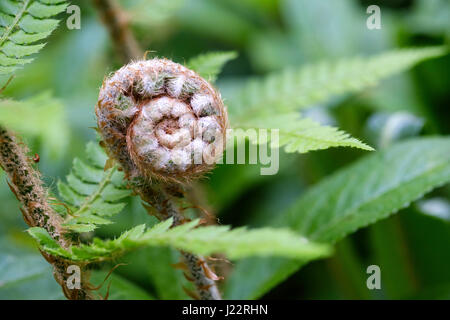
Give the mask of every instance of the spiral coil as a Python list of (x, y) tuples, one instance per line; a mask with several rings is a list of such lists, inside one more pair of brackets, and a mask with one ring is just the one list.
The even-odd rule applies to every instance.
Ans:
[(194, 72), (181, 65), (166, 59), (155, 59), (134, 62), (121, 68), (104, 82), (100, 92), (96, 110), (99, 130), (110, 155), (121, 163), (129, 173), (135, 170), (146, 177), (171, 180), (179, 182), (188, 181), (211, 170), (217, 160), (222, 154), (225, 142), (225, 136), (227, 125), (227, 113), (219, 93), (206, 81)]

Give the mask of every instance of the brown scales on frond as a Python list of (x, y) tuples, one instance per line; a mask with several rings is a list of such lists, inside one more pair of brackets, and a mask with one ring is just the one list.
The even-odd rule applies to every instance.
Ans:
[[(31, 164), (33, 160), (27, 157), (27, 149), (25, 145), (17, 142), (15, 136), (6, 130), (0, 127), (0, 165), (4, 170), (8, 177), (7, 183), (13, 193), (22, 205), (20, 208), (25, 222), (31, 227), (40, 227), (45, 229), (62, 247), (67, 248), (72, 244), (66, 237), (65, 231), (62, 227), (63, 222), (62, 217), (55, 212), (48, 201), (47, 190), (43, 187), (39, 172), (35, 170)], [(66, 272), (68, 266), (75, 263), (64, 259), (55, 257), (41, 251), (42, 255), (53, 267), (53, 274), (56, 281), (60, 284), (65, 295), (69, 299), (86, 299), (91, 298), (89, 290), (83, 285), (87, 282), (87, 278), (83, 279), (81, 289), (69, 289), (66, 282), (67, 277)]]
[[(176, 202), (185, 197), (184, 187), (194, 179), (203, 176), (211, 170), (222, 155), (226, 143), (227, 112), (219, 93), (206, 81), (196, 73), (179, 64), (166, 59), (154, 59), (131, 62), (104, 80), (96, 107), (97, 122), (102, 141), (101, 145), (110, 157), (119, 163), (131, 188), (149, 205), (143, 205), (148, 213), (162, 220), (173, 218), (173, 227), (188, 221), (177, 206)], [(194, 283), (200, 296), (187, 293), (196, 298), (209, 299), (220, 299), (220, 294), (214, 282), (219, 279), (207, 266), (202, 257), (182, 251), (183, 262), (189, 273), (185, 273), (186, 278)], [(201, 265), (196, 263), (203, 260)]]
[(205, 174), (212, 169), (216, 161), (222, 154), (225, 143), (225, 135), (228, 124), (226, 109), (218, 92), (206, 81), (197, 74), (183, 66), (166, 59), (153, 59), (145, 61), (137, 61), (123, 67), (103, 82), (96, 108), (99, 129), (108, 152), (114, 158), (131, 174), (136, 170), (151, 181), (186, 183)]

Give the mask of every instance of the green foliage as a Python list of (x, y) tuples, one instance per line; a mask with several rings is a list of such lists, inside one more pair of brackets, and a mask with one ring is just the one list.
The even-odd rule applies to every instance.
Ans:
[(380, 112), (372, 115), (369, 119), (365, 130), (367, 135), (379, 148), (383, 148), (393, 143), (398, 140), (417, 135), (422, 129), (424, 124), (424, 120), (407, 112), (396, 112), (392, 113)]
[[(254, 227), (272, 225), (304, 227), (310, 224), (323, 229), (315, 236), (322, 237), (330, 227), (331, 238), (350, 231), (337, 245), (332, 259), (317, 262), (292, 276), (302, 263), (282, 258), (254, 258), (241, 260), (229, 267), (232, 273), (218, 271), (228, 288), (226, 297), (240, 298), (265, 296), (270, 299), (314, 299), (397, 298), (448, 299), (450, 291), (450, 265), (448, 209), (449, 185), (434, 189), (431, 194), (398, 214), (352, 234), (362, 215), (376, 219), (375, 212), (397, 210), (400, 205), (387, 194), (399, 194), (398, 201), (404, 201), (402, 188), (410, 196), (419, 179), (410, 178), (423, 173), (434, 185), (432, 172), (440, 172), (434, 161), (443, 161), (447, 148), (433, 140), (405, 147), (392, 158), (387, 156), (398, 140), (418, 135), (447, 135), (450, 131), (446, 103), (449, 99), (448, 55), (423, 64), (413, 70), (388, 78), (384, 77), (412, 61), (405, 51), (398, 51), (398, 63), (384, 64), (369, 56), (407, 45), (417, 46), (427, 43), (449, 43), (448, 0), (416, 0), (407, 6), (385, 8), (381, 3), (383, 29), (375, 31), (365, 28), (366, 8), (357, 0), (328, 1), (294, 0), (172, 0), (119, 0), (142, 47), (161, 56), (188, 61), (199, 52), (214, 50), (236, 50), (242, 57), (228, 66), (218, 85), (230, 113), (230, 125), (234, 127), (272, 127), (281, 129), (281, 138), (296, 151), (309, 150), (311, 136), (323, 136), (320, 128), (300, 130), (311, 113), (315, 121), (337, 127), (378, 149), (390, 149), (368, 156), (385, 164), (352, 173), (347, 169), (363, 152), (334, 149), (306, 154), (280, 152), (280, 172), (274, 176), (260, 176), (260, 165), (220, 165), (195, 190), (201, 205), (215, 213), (221, 220)], [(21, 101), (0, 109), (0, 124), (16, 116), (14, 131), (42, 158), (38, 165), (47, 183), (67, 174), (68, 160), (78, 156), (86, 141), (92, 139), (93, 109), (105, 73), (120, 68), (119, 61), (113, 58), (111, 40), (89, 1), (71, 2), (82, 7), (82, 29), (77, 31), (59, 28), (57, 37), (48, 38), (52, 45), (41, 51), (37, 60), (18, 74), (3, 93), (9, 98)], [(21, 231), (24, 225), (17, 203), (0, 171), (0, 299), (64, 299), (60, 287), (53, 279), (51, 267), (35, 248), (35, 241)], [(147, 247), (122, 256), (117, 263), (128, 263), (113, 272), (109, 299), (124, 298), (149, 299), (147, 290), (162, 299), (188, 298), (182, 289), (189, 283), (181, 271), (171, 267), (180, 257), (176, 249), (163, 247)], [(93, 235), (104, 239), (115, 239), (123, 231), (140, 224), (152, 225), (154, 219), (148, 216), (137, 197), (127, 202), (126, 213), (113, 218), (115, 223), (96, 229)], [(43, 99), (33, 105), (39, 112), (22, 113), (16, 106), (48, 88), (64, 103), (68, 117), (59, 120), (51, 116), (62, 112), (41, 112), (51, 103)], [(16, 43), (33, 51), (46, 40), (47, 33), (26, 33), (19, 27), (14, 30)], [(365, 285), (367, 264), (378, 264), (382, 271), (382, 290), (369, 291)], [(35, 56), (7, 57), (2, 50), (14, 51), (6, 46), (0, 49), (0, 69), (4, 72), (19, 66)], [(335, 178), (326, 176), (342, 167), (347, 173), (347, 180), (336, 182), (335, 189), (321, 187), (315, 199), (307, 195), (320, 185)], [(375, 119), (378, 111), (408, 112), (420, 121), (399, 122), (396, 114)], [(337, 70), (338, 63), (308, 64), (367, 55), (359, 61), (345, 60), (352, 68)], [(102, 282), (114, 262), (91, 274), (94, 286)], [(272, 77), (281, 79), (286, 68), (295, 80), (290, 86)], [(371, 89), (360, 81), (365, 74), (379, 84)], [(1, 20), (8, 4), (18, 1), (0, 0)], [(89, 183), (83, 187), (90, 188), (88, 197), (98, 189), (98, 183)], [(56, 134), (43, 136), (43, 131), (60, 126)], [(284, 91), (275, 97), (271, 88), (282, 85)], [(72, 218), (62, 205), (54, 205), (68, 219)], [(284, 279), (288, 279), (283, 286), (268, 292)], [(78, 133), (67, 139), (68, 127)], [(103, 297), (106, 293), (109, 279), (100, 290)], [(47, 157), (47, 146), (58, 159)], [(405, 167), (390, 168), (392, 163), (403, 163)], [(373, 67), (367, 68), (368, 59), (374, 59)], [(347, 192), (347, 181), (355, 192)], [(348, 94), (362, 92), (349, 100)], [(0, 26), (0, 37), (7, 28)], [(372, 198), (375, 208), (367, 207)], [(333, 221), (343, 229), (336, 231)], [(330, 142), (326, 140), (319, 143), (324, 147)], [(96, 171), (88, 176), (96, 180)], [(83, 241), (91, 235), (80, 235)], [(253, 86), (256, 99), (252, 103)], [(310, 221), (300, 223), (304, 216)], [(444, 151), (429, 151), (433, 147)], [(377, 70), (385, 72), (380, 78)], [(21, 247), (27, 252), (18, 254)]]
[(172, 246), (178, 249), (205, 255), (217, 252), (226, 253), (231, 259), (237, 259), (249, 256), (281, 256), (299, 259), (317, 259), (330, 254), (330, 247), (310, 242), (305, 238), (300, 237), (294, 233), (287, 230), (267, 228), (248, 230), (244, 228), (239, 228), (232, 230), (227, 226), (209, 226), (198, 228), (199, 219), (170, 229), (173, 219), (168, 219), (145, 231), (145, 225), (140, 225), (122, 234), (119, 238), (112, 240), (106, 240), (94, 239), (93, 243), (88, 245), (82, 244), (78, 247), (73, 247), (68, 250), (63, 249), (43, 228), (34, 227), (29, 229), (29, 233), (37, 240), (42, 249), (51, 254), (56, 255), (76, 261), (82, 261), (91, 262), (114, 258), (130, 250), (144, 246)]
[(279, 73), (273, 73), (261, 79), (255, 79), (248, 82), (241, 92), (230, 98), (228, 103), (237, 123), (244, 123), (256, 115), (272, 115), (277, 112), (288, 112), (322, 102), (338, 94), (353, 93), (374, 86), (385, 78), (405, 70), (424, 60), (440, 56), (446, 53), (444, 47), (427, 47), (418, 49), (404, 49), (380, 54), (372, 57), (364, 58), (345, 59), (334, 63), (326, 62), (304, 66), (299, 69), (289, 68)]
[(146, 291), (135, 284), (126, 279), (121, 276), (114, 273), (108, 277), (108, 271), (94, 271), (90, 278), (90, 282), (95, 286), (104, 285), (99, 289), (98, 294), (105, 298), (108, 293), (108, 300), (153, 300), (154, 298)]
[(150, 1), (146, 0), (118, 0), (127, 13), (133, 24), (142, 25), (148, 29), (150, 27), (159, 27), (166, 24), (175, 13), (183, 4), (184, 0), (173, 0), (169, 1), (165, 0), (154, 0)]
[(209, 52), (195, 57), (189, 60), (187, 64), (187, 67), (197, 72), (201, 76), (207, 80), (213, 83), (215, 82), (224, 65), (229, 61), (234, 59), (237, 57), (237, 53), (234, 51), (229, 51), (227, 52)]
[(280, 128), (280, 146), (286, 145), (286, 152), (307, 152), (313, 150), (326, 149), (330, 147), (347, 146), (370, 150), (374, 149), (336, 128), (321, 125), (309, 119), (301, 118), (292, 111), (325, 100), (336, 94), (340, 94), (354, 92), (374, 85), (382, 79), (386, 77), (406, 69), (423, 60), (444, 54), (444, 49), (440, 47), (429, 47), (431, 48), (400, 50), (382, 54), (371, 58), (344, 60), (337, 63), (323, 63), (304, 67), (300, 70), (288, 69), (281, 73), (276, 73), (259, 80), (252, 80), (235, 96), (231, 97), (229, 104), (234, 112), (233, 126), (237, 128)]
[(417, 208), (422, 214), (439, 219), (446, 222), (450, 222), (450, 200), (443, 198), (430, 198), (432, 199), (422, 200), (417, 204)]
[(0, 124), (23, 135), (35, 137), (39, 138), (40, 142), (45, 142), (45, 146), (53, 157), (61, 156), (67, 146), (69, 138), (69, 131), (67, 125), (65, 124), (66, 120), (64, 107), (60, 100), (55, 99), (50, 93), (46, 92), (21, 101), (17, 101), (6, 99), (0, 101)]
[(67, 3), (63, 0), (3, 0), (0, 3), (0, 74), (4, 74), (11, 73), (19, 67), (33, 60), (30, 58), (24, 58), (41, 50), (46, 45), (40, 41), (47, 38), (58, 25), (58, 20), (50, 18), (67, 9)]
[[(275, 224), (289, 226), (303, 235), (315, 241), (333, 243), (360, 228), (365, 227), (396, 212), (435, 188), (450, 182), (450, 138), (422, 138), (399, 143), (381, 152), (369, 156), (327, 178), (307, 191)], [(229, 283), (228, 298), (255, 298), (260, 296), (301, 267), (308, 261), (296, 262), (291, 260), (259, 259), (250, 259), (239, 262)], [(242, 277), (242, 273), (248, 273), (248, 267), (252, 270), (249, 276)]]
[[(116, 166), (103, 171), (107, 157), (102, 148), (93, 142), (89, 142), (86, 147), (86, 153), (89, 163), (86, 163), (77, 158), (74, 159), (72, 171), (67, 177), (67, 183), (59, 181), (57, 185), (60, 196), (67, 203), (70, 213), (65, 221), (64, 227), (75, 232), (85, 232), (92, 231), (100, 225), (112, 223), (108, 218), (116, 214), (120, 213), (125, 206), (124, 199), (130, 195), (130, 190), (126, 189), (126, 185), (123, 173), (118, 171)], [(54, 206), (60, 213), (65, 214), (66, 208), (56, 205)]]
[[(450, 138), (420, 138), (400, 143), (383, 152), (370, 156), (325, 180), (309, 191), (299, 200), (289, 212), (287, 217), (290, 226), (315, 240), (331, 242), (337, 241), (358, 228), (366, 226), (393, 213), (409, 204), (434, 188), (438, 187), (450, 181)], [(329, 200), (318, 206), (314, 206), (321, 197)]]
[[(183, 273), (176, 269), (168, 266), (171, 266), (179, 262), (181, 258), (179, 252), (173, 248), (161, 247), (153, 247), (146, 250), (146, 269), (147, 269), (152, 283), (159, 299), (170, 300), (185, 300), (190, 298), (182, 288), (193, 288), (193, 284), (184, 277)], [(148, 264), (147, 261), (158, 261), (158, 263), (154, 263)], [(138, 254), (142, 254), (140, 251)]]
[(43, 263), (42, 258), (36, 255), (32, 254), (21, 255), (20, 260), (17, 257), (10, 253), (3, 253), (3, 251), (0, 255), (0, 267), (2, 271), (0, 278), (0, 287), (3, 288), (8, 287), (12, 287), (18, 283), (31, 279), (40, 277), (51, 270), (47, 263)]
[[(285, 152), (296, 152), (305, 153), (312, 150), (326, 149), (330, 147), (337, 147), (341, 146), (352, 147), (368, 150), (373, 150), (371, 147), (352, 137), (348, 134), (333, 127), (327, 126), (323, 126), (313, 120), (306, 118), (301, 118), (299, 114), (295, 113), (288, 113), (279, 115), (273, 115), (265, 117), (256, 117), (240, 125), (236, 123), (236, 127), (247, 129), (254, 128), (263, 128), (268, 129), (275, 128), (279, 130), (279, 146), (274, 146), (272, 140), (272, 147), (280, 147), (285, 146)], [(262, 141), (251, 141), (254, 143), (259, 143)]]
[(244, 122), (258, 114), (272, 114), (276, 112), (287, 112), (309, 106), (326, 100), (338, 94), (353, 93), (373, 86), (385, 78), (407, 69), (424, 60), (440, 56), (447, 52), (441, 47), (429, 47), (418, 49), (405, 49), (384, 53), (368, 58), (345, 59), (334, 63), (326, 62), (304, 66), (299, 69), (290, 68), (278, 73), (271, 74), (261, 79), (250, 80), (236, 97), (230, 97), (230, 109), (235, 115), (237, 122)]
[(0, 277), (0, 299), (4, 300), (19, 299), (62, 299), (63, 295), (59, 286), (55, 281), (52, 275), (52, 267), (37, 253), (22, 252), (16, 245), (15, 252), (8, 253), (4, 253), (4, 247), (1, 248), (0, 259), (0, 270), (2, 270)]
[[(31, 299), (39, 297), (41, 299), (64, 299), (63, 295), (59, 285), (55, 281), (52, 275), (52, 268), (39, 253), (34, 253), (22, 252), (16, 249), (13, 253), (0, 253), (0, 267), (2, 271), (0, 278), (0, 299), (14, 299), (27, 298)], [(131, 299), (138, 299), (149, 300), (154, 298), (151, 295), (133, 283), (116, 274), (112, 274), (106, 279), (108, 271), (102, 271), (94, 270), (90, 277), (90, 283), (96, 286), (103, 284), (99, 291), (93, 293), (105, 297), (109, 288), (109, 295), (108, 300)], [(40, 291), (38, 295), (34, 295), (36, 291)]]

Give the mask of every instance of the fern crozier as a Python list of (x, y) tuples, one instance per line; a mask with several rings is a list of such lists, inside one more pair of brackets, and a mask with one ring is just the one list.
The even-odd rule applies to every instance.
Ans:
[(137, 176), (180, 182), (188, 181), (209, 171), (223, 151), (227, 124), (227, 113), (219, 93), (206, 81), (194, 72), (181, 65), (166, 59), (156, 59), (134, 62), (123, 67), (105, 81), (100, 92), (96, 110), (99, 128), (111, 156), (119, 161), (128, 173), (138, 172)]

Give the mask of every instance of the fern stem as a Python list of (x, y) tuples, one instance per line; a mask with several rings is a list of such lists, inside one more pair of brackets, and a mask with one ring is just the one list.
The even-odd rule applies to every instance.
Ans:
[[(143, 182), (135, 187), (136, 190), (143, 200), (151, 204), (158, 212), (160, 220), (165, 220), (169, 218), (173, 218), (173, 227), (180, 225), (186, 220), (184, 216), (169, 194), (172, 193), (179, 194), (180, 192), (174, 190), (178, 189), (176, 185), (167, 185), (164, 187), (157, 188), (156, 185), (151, 186), (148, 182)], [(181, 254), (185, 263), (188, 268), (200, 298), (204, 300), (221, 300), (221, 296), (216, 284), (215, 281), (208, 276), (211, 271), (204, 258), (201, 256), (182, 251)]]
[[(65, 233), (62, 227), (63, 219), (52, 208), (47, 200), (47, 191), (43, 186), (39, 172), (32, 167), (29, 160), (26, 155), (27, 149), (22, 143), (18, 143), (14, 135), (0, 125), (0, 165), (8, 176), (9, 180), (8, 184), (15, 195), (22, 205), (21, 209), (25, 222), (31, 227), (43, 227), (62, 247), (67, 248), (74, 244), (69, 239), (65, 237)], [(69, 265), (75, 265), (76, 263), (52, 256), (44, 252), (41, 252), (44, 257), (53, 267), (53, 272), (55, 279), (61, 286), (66, 297), (73, 300), (84, 299), (93, 299), (88, 288), (87, 290), (88, 282), (85, 278), (81, 280), (82, 286), (80, 289), (68, 289), (66, 270)]]
[[(139, 58), (143, 56), (142, 51), (129, 28), (125, 15), (116, 0), (92, 0), (108, 30), (117, 50), (125, 64), (134, 59)], [(155, 207), (158, 212), (157, 216), (160, 220), (164, 220), (173, 217), (173, 227), (182, 224), (185, 219), (183, 215), (167, 193), (168, 187), (158, 188), (147, 181), (143, 182), (141, 175), (135, 166), (131, 159), (121, 159), (120, 164), (130, 180), (131, 181), (138, 180), (137, 184), (133, 183), (135, 191), (140, 195), (143, 200)], [(206, 272), (210, 270), (203, 257), (185, 252), (181, 252), (182, 255), (194, 281), (196, 287), (201, 299), (208, 300), (222, 300), (219, 291), (214, 281), (207, 276)], [(128, 154), (128, 150), (123, 150), (122, 154)]]
[(221, 300), (221, 296), (215, 283), (214, 280), (210, 279), (206, 276), (204, 268), (209, 268), (205, 261), (203, 257), (186, 252), (181, 252), (184, 260), (194, 280), (194, 283), (196, 287), (201, 299), (206, 300)]
[[(202, 256), (198, 256), (194, 254), (182, 251), (181, 254), (190, 272), (201, 299), (206, 300), (221, 300), (220, 294), (214, 280), (210, 279), (206, 273), (209, 268), (205, 260)], [(184, 217), (178, 208), (171, 199), (167, 198), (167, 200), (161, 203), (162, 208), (159, 210), (167, 212), (168, 216), (173, 218), (174, 221), (173, 226), (182, 224)]]
[(134, 59), (137, 59), (143, 56), (142, 50), (140, 48), (137, 41), (129, 28), (128, 20), (124, 12), (116, 0), (93, 0), (93, 3), (97, 10), (103, 22), (106, 26), (114, 43), (115, 48), (124, 63), (127, 63)]

